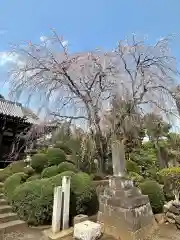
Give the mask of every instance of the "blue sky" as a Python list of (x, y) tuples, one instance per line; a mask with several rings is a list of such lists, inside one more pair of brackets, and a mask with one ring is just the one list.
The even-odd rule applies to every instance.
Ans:
[[(179, 15), (180, 4), (180, 0), (151, 0), (147, 1), (137, 0), (110, 0), (93, 0), (89, 1), (77, 0), (15, 0), (6, 0), (1, 1), (0, 14), (0, 76), (1, 80), (7, 79), (8, 67), (8, 58), (7, 54), (10, 48), (10, 44), (20, 43), (25, 41), (40, 42), (40, 37), (50, 35), (50, 28), (55, 28), (59, 34), (64, 36), (73, 51), (79, 51), (90, 50), (100, 46), (106, 49), (113, 48), (119, 39), (123, 39), (135, 32), (140, 36), (147, 35), (149, 43), (153, 43), (158, 39), (169, 34), (176, 34), (176, 38), (172, 45), (172, 50), (178, 61), (180, 60), (180, 13)], [(6, 96), (8, 93), (8, 88), (3, 88), (0, 92)]]

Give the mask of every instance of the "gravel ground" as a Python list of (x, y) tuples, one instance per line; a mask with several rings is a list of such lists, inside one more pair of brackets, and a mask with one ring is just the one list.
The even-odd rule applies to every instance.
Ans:
[(180, 240), (180, 229), (179, 231), (175, 225), (167, 224), (163, 224), (165, 225), (161, 225), (158, 231), (152, 236), (151, 236), (150, 240)]
[(29, 228), (25, 231), (21, 232), (17, 231), (19, 232), (13, 232), (0, 237), (0, 240), (46, 240), (48, 239), (44, 236), (43, 236), (41, 231), (39, 230), (29, 229)]
[[(0, 240), (48, 240), (47, 238), (43, 236), (41, 230), (31, 229), (28, 228), (27, 231), (19, 232), (14, 232), (9, 234), (5, 234), (5, 235), (0, 237)], [(180, 240), (180, 230), (176, 230), (178, 229), (173, 225), (167, 224), (169, 225), (164, 225), (160, 226), (159, 230), (152, 236), (148, 239), (151, 240)], [(102, 240), (114, 240), (112, 237), (104, 236), (103, 235)]]

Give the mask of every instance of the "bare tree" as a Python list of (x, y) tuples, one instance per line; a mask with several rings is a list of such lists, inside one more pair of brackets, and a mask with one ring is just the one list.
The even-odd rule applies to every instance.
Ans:
[[(169, 55), (168, 43), (168, 39), (161, 40), (154, 46), (146, 46), (141, 42), (136, 42), (134, 37), (130, 45), (128, 42), (122, 44), (121, 41), (115, 51), (117, 57), (117, 61), (120, 61), (119, 65), (120, 82), (121, 86), (118, 93), (115, 96), (112, 102), (110, 109), (105, 116), (105, 120), (107, 128), (107, 132), (109, 135), (109, 127), (113, 142), (118, 139), (120, 149), (124, 149), (124, 145), (126, 144), (127, 140), (133, 138), (138, 140), (138, 134), (141, 128), (144, 127), (148, 128), (148, 126), (144, 126), (144, 117), (149, 113), (153, 112), (157, 114), (167, 122), (171, 121), (176, 116), (175, 95), (173, 91), (174, 83), (174, 76), (178, 73), (175, 67), (175, 59)], [(164, 166), (163, 159), (159, 158), (160, 167)], [(125, 158), (124, 153), (122, 150), (121, 159)]]
[[(69, 119), (77, 121), (84, 120), (83, 125), (88, 127), (94, 138), (100, 170), (104, 172), (107, 146), (107, 140), (103, 133), (101, 121), (104, 111), (117, 93), (124, 101), (131, 101), (132, 109), (128, 110), (131, 115), (133, 107), (138, 107), (139, 111), (145, 112), (156, 110), (162, 113), (173, 113), (168, 108), (173, 103), (173, 97), (171, 92), (171, 88), (174, 83), (174, 75), (177, 73), (174, 67), (174, 59), (171, 57), (168, 46), (168, 39), (163, 39), (157, 42), (156, 46), (148, 46), (143, 42), (137, 42), (134, 36), (131, 42), (125, 41), (119, 43), (115, 50), (106, 53), (103, 51), (94, 51), (90, 53), (71, 54), (63, 43), (63, 39), (58, 36), (53, 30), (53, 36), (40, 45), (30, 43), (28, 46), (22, 48), (19, 46), (15, 47), (13, 54), (19, 55), (19, 60), (13, 70), (11, 81), (12, 95), (17, 97), (20, 96), (28, 96), (28, 100), (37, 101), (39, 106), (46, 108), (47, 113), (62, 119)], [(125, 120), (126, 112), (121, 116), (120, 125)], [(116, 135), (116, 128), (114, 132)]]

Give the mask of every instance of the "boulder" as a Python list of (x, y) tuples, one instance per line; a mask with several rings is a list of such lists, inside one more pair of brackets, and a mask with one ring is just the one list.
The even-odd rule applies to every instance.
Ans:
[(170, 206), (170, 207), (168, 211), (176, 215), (179, 215), (180, 213), (179, 209), (175, 206), (174, 205)]
[(173, 206), (174, 206), (178, 209), (180, 209), (180, 202), (175, 200), (173, 202)]
[(180, 225), (180, 215), (178, 216), (176, 216), (175, 219), (176, 223)]
[(74, 227), (74, 237), (75, 239), (84, 240), (95, 240), (101, 237), (102, 232), (101, 231), (101, 225), (99, 223), (95, 223), (88, 220), (83, 222), (75, 224)]
[(166, 215), (166, 217), (174, 220), (176, 219), (176, 215), (170, 212), (167, 212)]
[(173, 205), (173, 200), (171, 200), (171, 201), (165, 204), (164, 207), (164, 211), (165, 213), (168, 212), (169, 208)]
[(169, 223), (174, 224), (175, 224), (175, 220), (167, 217), (168, 218), (166, 218)]

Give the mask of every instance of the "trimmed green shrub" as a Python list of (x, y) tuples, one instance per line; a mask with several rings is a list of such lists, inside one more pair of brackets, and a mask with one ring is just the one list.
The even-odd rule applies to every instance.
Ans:
[(85, 214), (91, 216), (97, 212), (99, 208), (98, 199), (96, 191), (96, 189), (91, 186), (88, 187), (90, 188), (88, 188), (80, 194), (75, 194), (76, 200), (76, 213), (72, 215), (74, 216), (78, 214)]
[(44, 168), (47, 167), (48, 163), (48, 159), (46, 155), (47, 154), (39, 153), (37, 154), (36, 154), (32, 156), (31, 165), (34, 170), (38, 173), (41, 173)]
[(66, 161), (66, 156), (63, 150), (62, 150), (58, 148), (50, 148), (50, 150), (49, 148), (47, 152), (48, 164), (50, 166), (55, 165), (59, 165), (61, 163)]
[(41, 148), (38, 152), (39, 153), (47, 154), (48, 147), (43, 147), (45, 148)]
[(54, 165), (56, 166), (51, 166), (44, 169), (41, 174), (41, 178), (48, 178), (58, 175), (60, 172), (58, 166)]
[(25, 182), (28, 177), (28, 175), (27, 175), (23, 172), (18, 172), (20, 173), (16, 173), (11, 176), (7, 178), (4, 184), (4, 192), (10, 202), (11, 202), (12, 197), (14, 192), (16, 188), (17, 187), (21, 184)]
[(126, 163), (126, 167), (128, 172), (135, 172), (139, 174), (140, 173), (140, 169), (138, 165), (136, 164), (137, 163), (131, 160), (127, 160)]
[(31, 176), (26, 180), (27, 182), (37, 180), (41, 178), (41, 175), (39, 174), (35, 174)]
[(80, 172), (72, 176), (71, 181), (71, 187), (73, 194), (74, 198), (75, 196), (76, 208), (76, 214), (84, 214), (91, 215), (95, 214), (98, 210), (98, 197), (97, 199), (96, 189), (93, 185), (91, 178), (87, 173)]
[(64, 176), (68, 176), (73, 177), (71, 176), (75, 175), (75, 173), (71, 171), (66, 171), (64, 172), (59, 174), (55, 176), (50, 178), (49, 180), (50, 184), (52, 184), (53, 187), (57, 186), (61, 186), (62, 182), (62, 177)]
[(160, 179), (157, 173), (158, 170), (155, 168), (150, 168), (148, 169), (147, 169), (145, 173), (148, 179), (154, 180), (160, 183), (159, 181)]
[(7, 168), (11, 168), (10, 169), (12, 173), (16, 173), (22, 171), (23, 168), (27, 166), (27, 163), (23, 161), (25, 160), (18, 160), (20, 161), (15, 161), (10, 164)]
[(71, 220), (75, 215), (80, 214), (84, 214), (91, 215), (97, 212), (98, 210), (98, 201), (95, 187), (93, 186), (91, 178), (88, 174), (84, 173), (79, 173), (75, 174), (75, 173), (71, 171), (67, 171), (58, 175), (51, 178), (50, 177), (50, 182), (53, 187), (57, 186), (61, 186), (63, 176), (71, 176), (71, 185), (70, 212)]
[(71, 186), (74, 193), (75, 192), (76, 194), (80, 194), (85, 191), (86, 191), (86, 188), (88, 188), (92, 185), (92, 181), (91, 176), (86, 173), (82, 172), (78, 173), (72, 176), (71, 182)]
[(32, 225), (36, 225), (49, 224), (51, 220), (52, 216), (53, 200), (53, 189), (46, 179), (41, 179), (43, 180), (37, 180), (29, 182), (27, 182), (17, 188), (14, 192), (12, 199), (13, 210), (17, 213), (20, 218), (21, 219), (25, 221), (29, 224)]
[(11, 174), (10, 170), (6, 168), (0, 171), (0, 182), (4, 182)]
[(147, 180), (145, 181), (139, 185), (140, 188), (142, 192), (142, 194), (147, 195), (148, 195), (151, 205), (154, 214), (155, 213), (161, 213), (163, 211), (163, 207), (165, 202), (165, 200), (162, 188), (161, 187), (156, 181), (151, 180)]
[(144, 178), (142, 176), (135, 172), (129, 172), (129, 176), (136, 186), (137, 186), (144, 181)]
[(24, 172), (24, 166), (25, 168), (27, 164), (22, 160), (18, 161), (16, 161), (12, 163), (5, 168), (1, 171), (0, 172), (0, 182), (4, 182), (8, 177), (15, 173), (22, 172)]
[(35, 171), (31, 166), (26, 167), (24, 169), (24, 173), (28, 175), (29, 176), (33, 175)]
[(30, 224), (33, 225), (50, 224), (52, 216), (53, 196), (54, 187), (61, 185), (63, 176), (71, 176), (71, 185), (70, 208), (70, 223), (72, 223), (72, 220), (75, 215), (83, 213), (86, 214), (91, 215), (97, 212), (98, 208), (98, 202), (96, 193), (89, 175), (85, 173), (80, 173), (76, 174), (71, 171), (67, 171), (53, 177), (44, 179), (27, 182), (16, 188), (13, 195), (12, 199), (12, 203), (13, 209), (18, 215), (21, 219), (26, 221)]
[(180, 193), (180, 167), (172, 167), (170, 168), (166, 168), (161, 170), (158, 174), (162, 179), (167, 188), (169, 188), (169, 192), (173, 194), (176, 200), (179, 201)]
[(77, 172), (77, 168), (76, 167), (73, 163), (67, 162), (63, 162), (61, 163), (60, 163), (58, 167), (59, 171), (59, 173), (61, 173), (65, 171), (68, 171)]
[(67, 145), (60, 141), (57, 141), (54, 146), (55, 148), (59, 148), (64, 151), (65, 154), (70, 155), (72, 154), (72, 151)]

